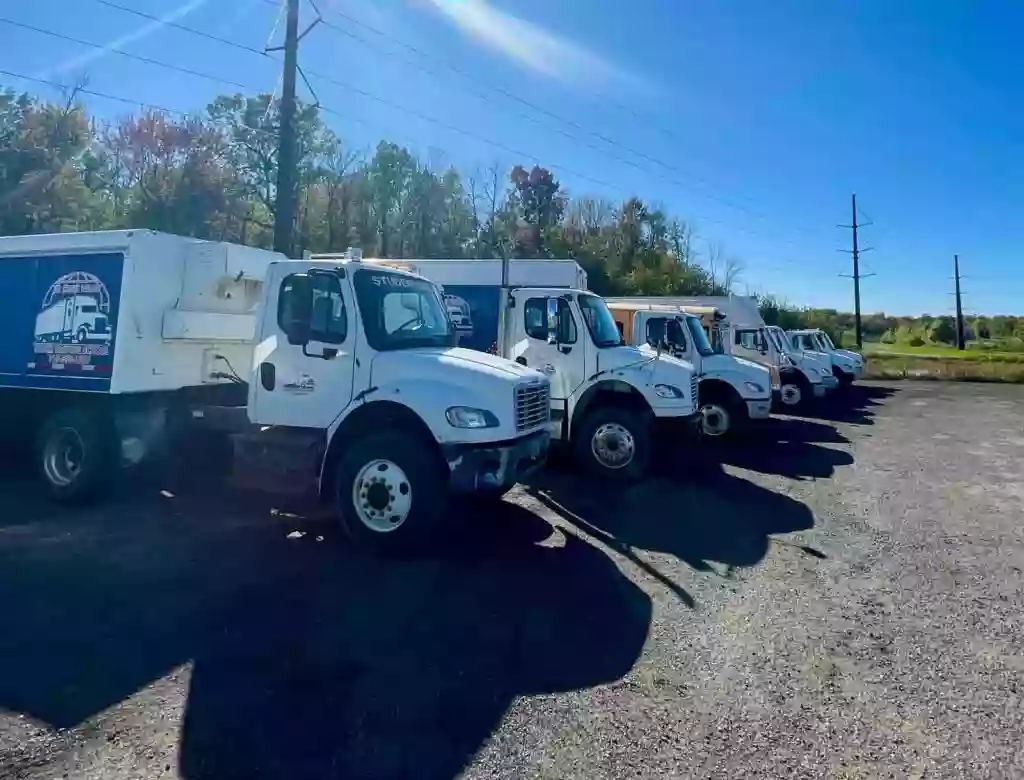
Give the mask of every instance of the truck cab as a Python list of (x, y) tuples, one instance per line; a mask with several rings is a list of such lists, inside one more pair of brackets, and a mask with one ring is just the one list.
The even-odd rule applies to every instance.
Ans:
[(828, 364), (812, 355), (793, 350), (789, 345), (781, 328), (756, 323), (748, 325), (731, 324), (726, 320), (722, 320), (714, 327), (719, 331), (717, 339), (726, 353), (776, 368), (779, 373), (779, 385), (775, 397), (782, 409), (796, 409), (808, 403), (813, 399), (824, 397), (836, 384)]
[(693, 365), (698, 377), (698, 403), (701, 414), (703, 435), (712, 439), (723, 437), (743, 427), (748, 421), (766, 419), (770, 416), (772, 401), (772, 377), (768, 368), (752, 361), (715, 352), (699, 318), (676, 307), (639, 303), (611, 302), (609, 308), (625, 341), (649, 353), (664, 351)]
[(379, 267), (343, 257), (311, 256), (305, 260), (271, 263), (266, 273), (266, 293), (257, 338), (248, 407), (250, 421), (261, 429), (253, 442), (265, 452), (268, 425), (285, 444), (320, 445), (318, 477), (320, 495), (336, 505), (345, 528), (356, 540), (379, 546), (404, 545), (409, 539), (424, 540), (443, 522), (448, 494), (471, 494), (498, 497), (544, 462), (549, 443), (550, 381), (544, 374), (503, 358), (454, 346), (457, 337), (439, 287), (421, 276), (396, 268)]
[(863, 374), (863, 357), (855, 352), (837, 349), (828, 334), (819, 329), (788, 330), (785, 335), (795, 350), (815, 355), (829, 362), (838, 381), (841, 386), (847, 387)]
[(667, 433), (670, 439), (693, 438), (699, 433), (701, 416), (696, 404), (698, 389), (696, 372), (689, 362), (625, 343), (606, 301), (595, 294), (577, 289), (518, 287), (508, 291), (505, 348), (512, 360), (545, 373), (551, 380), (551, 437), (571, 446), (578, 461), (594, 475), (621, 481), (634, 481), (645, 476), (656, 439)]

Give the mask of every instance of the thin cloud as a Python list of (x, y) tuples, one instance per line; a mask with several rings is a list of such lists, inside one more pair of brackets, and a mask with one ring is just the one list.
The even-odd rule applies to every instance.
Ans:
[(465, 34), (512, 60), (521, 66), (543, 76), (574, 85), (609, 86), (614, 84), (645, 87), (638, 78), (595, 53), (538, 25), (493, 7), (487, 0), (425, 0)]
[(83, 54), (66, 60), (36, 76), (38, 78), (49, 78), (82, 68), (106, 56), (109, 52), (146, 38), (163, 27), (169, 22), (175, 22), (186, 16), (205, 4), (208, 0), (187, 0), (189, 1), (163, 16), (157, 21), (149, 21), (132, 32), (114, 39), (106, 44), (100, 49), (93, 49)]

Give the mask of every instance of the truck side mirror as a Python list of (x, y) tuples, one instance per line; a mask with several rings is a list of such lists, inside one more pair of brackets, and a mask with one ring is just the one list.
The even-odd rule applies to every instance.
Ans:
[(288, 306), (287, 318), (282, 318), (282, 326), (285, 331), (289, 345), (297, 346), (306, 346), (310, 341), (313, 300), (313, 286), (311, 277), (306, 274), (292, 274), (289, 279), (290, 289), (281, 292), (288, 296), (287, 300), (279, 302), (282, 308)]
[(546, 303), (547, 329), (548, 335), (548, 344), (553, 345), (558, 344), (559, 326), (559, 306), (557, 298), (547, 298)]

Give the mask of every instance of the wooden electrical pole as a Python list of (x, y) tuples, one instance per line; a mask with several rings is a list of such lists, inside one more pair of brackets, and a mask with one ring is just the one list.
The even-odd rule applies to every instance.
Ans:
[(296, 190), (296, 80), (298, 68), (299, 18), (299, 0), (287, 0), (285, 41), (284, 46), (284, 65), (280, 103), (280, 123), (274, 229), (274, 250), (290, 257), (294, 248), (294, 230), (297, 195)]

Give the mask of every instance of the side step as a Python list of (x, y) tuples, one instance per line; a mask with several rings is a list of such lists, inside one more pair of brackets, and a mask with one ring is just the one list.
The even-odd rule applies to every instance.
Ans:
[(326, 445), (325, 431), (314, 429), (279, 427), (270, 427), (260, 430), (231, 435), (234, 452), (233, 470), (229, 481), (233, 486), (278, 494), (298, 496), (316, 495), (321, 464)]

